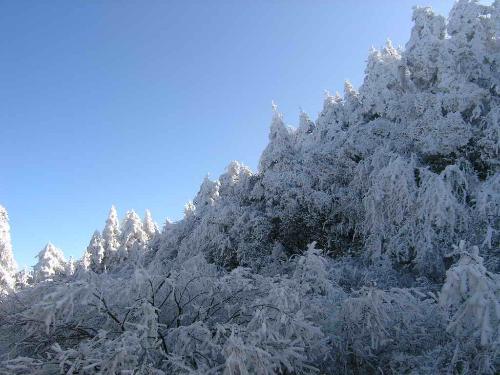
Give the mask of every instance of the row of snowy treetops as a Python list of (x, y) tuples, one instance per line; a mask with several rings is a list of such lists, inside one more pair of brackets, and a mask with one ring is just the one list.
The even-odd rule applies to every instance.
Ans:
[(72, 276), (79, 267), (85, 270), (93, 269), (97, 273), (105, 270), (107, 265), (133, 257), (137, 252), (144, 251), (146, 244), (159, 234), (158, 225), (153, 221), (150, 211), (146, 210), (143, 221), (133, 210), (127, 212), (125, 217), (120, 224), (114, 205), (110, 210), (109, 215), (102, 233), (95, 231), (82, 258), (78, 262), (71, 259), (66, 260), (62, 251), (49, 242), (37, 255), (38, 262), (34, 265), (32, 270), (24, 269), (18, 271), (12, 249), (9, 220), (7, 210), (0, 204), (0, 292), (5, 293), (34, 283), (61, 277)]
[(388, 45), (369, 54), (364, 81), (358, 91), (346, 82), (344, 95), (326, 95), (323, 109), (315, 122), (301, 112), (297, 129), (287, 126), (274, 105), (269, 141), (255, 173), (236, 161), (215, 181), (205, 178), (195, 199), (186, 205), (184, 219), (158, 229), (148, 212), (143, 221), (131, 211), (120, 224), (113, 207), (102, 233), (95, 232), (81, 260), (66, 263), (60, 251), (50, 244), (42, 251), (32, 273), (16, 273), (6, 210), (0, 209), (0, 257), (2, 292), (0, 299), (0, 373), (13, 374), (280, 374), (324, 373), (359, 374), (492, 374), (500, 372), (500, 38), (500, 0), (486, 6), (470, 0), (459, 0), (446, 20), (428, 8), (414, 8), (412, 36), (404, 49)]

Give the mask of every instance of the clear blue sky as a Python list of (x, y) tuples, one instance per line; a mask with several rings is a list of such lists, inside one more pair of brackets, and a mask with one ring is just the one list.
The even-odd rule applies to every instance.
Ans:
[[(266, 145), (273, 98), (278, 104), (288, 124), (296, 125), (300, 106), (315, 119), (322, 105), (324, 89), (342, 91), (344, 79), (350, 79), (356, 87), (361, 83), (369, 46), (382, 46), (388, 37), (396, 44), (405, 44), (410, 34), (412, 5), (418, 0), (350, 1), (68, 1), (0, 1), (0, 201), (10, 213), (15, 257), (21, 266), (34, 264), (34, 257), (47, 241), (51, 241), (68, 255), (80, 258), (94, 229), (102, 229), (110, 205), (115, 203), (121, 216), (131, 207), (141, 214), (148, 207), (161, 225), (166, 217), (180, 219), (185, 202), (193, 198), (205, 174), (217, 177), (231, 160), (240, 160), (255, 170), (260, 153)], [(452, 0), (423, 0), (441, 14), (446, 14), (453, 4)]]

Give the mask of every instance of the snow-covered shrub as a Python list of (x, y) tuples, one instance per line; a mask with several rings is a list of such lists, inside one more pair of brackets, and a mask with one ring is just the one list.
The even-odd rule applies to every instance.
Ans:
[(490, 269), (496, 272), (500, 271), (500, 260), (498, 256), (498, 249), (500, 246), (500, 172), (488, 178), (482, 185), (477, 195), (476, 204), (476, 213), (477, 217), (480, 221), (480, 228), (479, 239), (482, 243), (482, 247), (485, 248), (486, 262)]
[[(461, 258), (446, 272), (446, 279), (440, 294), (440, 303), (445, 310), (448, 317), (447, 331), (453, 334), (457, 339), (457, 349), (461, 346), (462, 352), (473, 349), (474, 352), (472, 358), (454, 358), (453, 366), (458, 366), (457, 362), (467, 360), (474, 363), (468, 365), (479, 369), (481, 373), (493, 373), (497, 362), (500, 338), (500, 279), (498, 275), (487, 271), (483, 264), (483, 258), (479, 256), (479, 250), (477, 245), (467, 249), (465, 241), (461, 241), (455, 248), (455, 254)], [(462, 353), (458, 352), (458, 356)]]
[[(403, 289), (395, 288), (385, 291), (372, 286), (360, 289), (344, 300), (335, 319), (332, 339), (336, 352), (337, 368), (343, 368), (345, 373), (366, 373), (378, 368), (382, 371), (387, 371), (392, 361), (399, 356), (417, 356), (442, 343), (443, 320), (439, 313), (438, 305), (432, 295), (426, 295), (416, 289)], [(402, 368), (390, 370), (399, 373)]]

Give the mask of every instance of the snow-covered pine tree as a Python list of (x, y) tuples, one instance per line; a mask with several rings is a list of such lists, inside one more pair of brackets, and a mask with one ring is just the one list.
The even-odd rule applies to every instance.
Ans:
[(49, 242), (39, 253), (37, 256), (38, 260), (37, 264), (33, 268), (33, 275), (35, 282), (39, 282), (56, 278), (66, 275), (67, 271), (67, 263), (65, 259), (62, 251)]
[(147, 233), (145, 231), (141, 220), (134, 210), (131, 210), (127, 212), (121, 226), (121, 231), (120, 240), (121, 246), (119, 250), (119, 255), (121, 259), (134, 258), (140, 256), (144, 253), (146, 244), (149, 238)]
[(196, 208), (193, 202), (191, 201), (190, 201), (186, 203), (184, 207), (184, 216), (185, 218), (189, 218), (193, 216), (195, 212)]
[(10, 234), (10, 230), (9, 219), (7, 211), (4, 207), (0, 205), (0, 293), (7, 293), (13, 289), (15, 285), (15, 273), (17, 266), (14, 259)]
[(26, 287), (33, 283), (33, 273), (30, 269), (25, 268), (16, 273), (15, 277), (16, 283), (16, 287), (17, 289), (21, 289)]
[(68, 261), (66, 262), (65, 269), (65, 275), (66, 277), (70, 277), (74, 275), (76, 270), (76, 266), (77, 264), (74, 259), (70, 256)]
[(85, 269), (91, 269), (95, 272), (99, 272), (103, 271), (104, 267), (103, 263), (105, 255), (104, 241), (99, 231), (95, 231), (86, 250), (82, 259), (82, 264)]
[(103, 245), (104, 249), (104, 256), (103, 263), (107, 268), (112, 264), (114, 260), (117, 255), (117, 252), (120, 247), (120, 239), (121, 233), (120, 228), (120, 224), (115, 206), (113, 205), (110, 210), (105, 226), (102, 232)]
[[(120, 232), (115, 210), (110, 213), (102, 245), (114, 255), (119, 248), (127, 259), (111, 272), (85, 274), (59, 282), (38, 283), (4, 299), (0, 331), (0, 358), (0, 372), (17, 374), (69, 372), (134, 373), (321, 373), (496, 374), (500, 366), (498, 351), (498, 285), (500, 225), (499, 98), (499, 62), (500, 0), (488, 6), (469, 0), (458, 0), (447, 22), (426, 7), (414, 10), (415, 25), (405, 51), (390, 44), (370, 54), (364, 82), (358, 91), (346, 83), (343, 96), (327, 94), (322, 111), (314, 123), (301, 114), (297, 131), (284, 125), (281, 115), (274, 106), (269, 142), (256, 173), (233, 161), (217, 181), (204, 180), (197, 197), (186, 206), (184, 219), (169, 223), (152, 242), (138, 216), (129, 212)], [(454, 255), (447, 252), (462, 237), (482, 246), (468, 251), (462, 244)], [(132, 255), (146, 254), (138, 263)], [(316, 240), (322, 251), (309, 244)]]
[(282, 160), (287, 157), (288, 154), (292, 152), (291, 145), (291, 134), (292, 130), (286, 126), (283, 120), (283, 114), (279, 112), (277, 106), (273, 101), (272, 105), (273, 115), (269, 135), (269, 144), (263, 152), (259, 162), (259, 169), (263, 171), (271, 168), (277, 164), (279, 165), (278, 161)]
[(149, 209), (146, 209), (145, 214), (143, 221), (143, 229), (144, 231), (147, 235), (150, 240), (156, 235), (160, 232), (157, 225), (154, 221), (152, 217), (151, 213)]

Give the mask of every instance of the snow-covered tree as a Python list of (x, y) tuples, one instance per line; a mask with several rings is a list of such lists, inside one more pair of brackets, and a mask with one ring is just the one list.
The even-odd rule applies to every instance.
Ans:
[(451, 369), (464, 368), (462, 362), (479, 373), (493, 373), (497, 369), (498, 345), (500, 337), (500, 276), (487, 271), (483, 264), (483, 258), (479, 256), (478, 246), (466, 247), (465, 241), (460, 241), (459, 245), (454, 247), (455, 251), (449, 255), (459, 256), (459, 260), (446, 272), (446, 279), (440, 294), (440, 304), (444, 308), (448, 321), (447, 331), (455, 336), (457, 344), (456, 353), (450, 365)]
[(15, 272), (17, 267), (14, 259), (10, 234), (10, 230), (9, 219), (7, 211), (3, 206), (0, 206), (0, 293), (8, 293), (15, 285)]
[(184, 207), (184, 214), (185, 218), (188, 218), (193, 216), (195, 212), (196, 208), (193, 202), (190, 201), (186, 203)]
[(17, 289), (21, 289), (29, 286), (33, 281), (33, 276), (32, 271), (26, 268), (23, 269), (16, 273), (15, 278), (15, 284)]
[(443, 53), (442, 48), (446, 34), (446, 29), (445, 18), (439, 15), (435, 15), (431, 8), (427, 7), (418, 7), (414, 9), (413, 16), (414, 25), (410, 39), (406, 45), (405, 55), (406, 63), (410, 71), (412, 81), (418, 88), (423, 88), (436, 83), (438, 71), (440, 67), (440, 55)]
[(116, 209), (114, 205), (113, 205), (110, 210), (105, 226), (102, 232), (103, 245), (104, 249), (104, 258), (103, 263), (107, 266), (109, 266), (117, 255), (117, 252), (121, 245), (120, 241), (121, 233), (120, 228), (120, 224)]
[(147, 235), (149, 239), (151, 239), (156, 235), (159, 233), (158, 227), (157, 225), (153, 220), (150, 210), (146, 209), (145, 214), (143, 221), (143, 229), (144, 231)]
[(500, 280), (498, 275), (487, 271), (483, 264), (483, 258), (479, 256), (479, 250), (477, 246), (467, 249), (465, 241), (461, 241), (459, 246), (455, 247), (456, 253), (460, 258), (446, 273), (446, 279), (440, 295), (440, 302), (447, 312), (449, 317), (448, 330), (459, 337), (474, 337), (484, 346), (498, 342), (500, 331)]
[(273, 113), (269, 135), (269, 144), (263, 152), (259, 162), (259, 169), (262, 171), (281, 165), (280, 161), (291, 157), (292, 150), (292, 134), (293, 130), (285, 125), (282, 113), (278, 111), (277, 105), (273, 102), (272, 107)]
[[(499, 61), (500, 0), (488, 6), (471, 0), (459, 0), (454, 6), (447, 22), (428, 8), (414, 8), (414, 27), (405, 49), (388, 44), (370, 52), (362, 86), (358, 90), (346, 81), (343, 96), (326, 94), (322, 111), (314, 122), (301, 110), (297, 129), (285, 125), (282, 115), (273, 104), (269, 142), (260, 159), (258, 171), (254, 172), (239, 162), (232, 162), (218, 179), (205, 178), (195, 198), (186, 205), (184, 219), (167, 223), (159, 234), (148, 211), (142, 220), (131, 210), (120, 225), (113, 206), (101, 236), (95, 233), (75, 275), (68, 278), (67, 264), (51, 250), (44, 250), (34, 276), (46, 268), (45, 282), (30, 283), (0, 300), (0, 373), (129, 373), (292, 374), (313, 373), (496, 374), (500, 368), (499, 355), (500, 185), (499, 138), (500, 134)], [(451, 254), (449, 250), (463, 238), (476, 245), (467, 249), (463, 241)]]
[(135, 211), (132, 210), (127, 212), (125, 217), (121, 225), (121, 230), (120, 240), (121, 246), (118, 252), (122, 260), (130, 257), (135, 257), (142, 254), (145, 250), (144, 248), (148, 240), (148, 233), (145, 232), (142, 221)]
[(82, 264), (85, 269), (91, 269), (95, 272), (101, 272), (104, 267), (103, 263), (105, 255), (104, 241), (99, 231), (95, 231), (85, 252), (82, 259)]
[(67, 271), (67, 263), (65, 259), (62, 251), (49, 242), (39, 253), (37, 256), (38, 260), (37, 264), (33, 268), (33, 276), (36, 282), (38, 282), (53, 279), (62, 276), (66, 275)]
[(214, 205), (219, 196), (220, 181), (212, 181), (206, 176), (202, 184), (198, 193), (193, 201), (193, 203), (196, 208), (196, 215), (201, 215), (205, 212), (205, 207), (210, 207)]
[(73, 258), (71, 257), (70, 257), (65, 266), (65, 276), (70, 277), (74, 275), (76, 270), (76, 266), (77, 264)]

